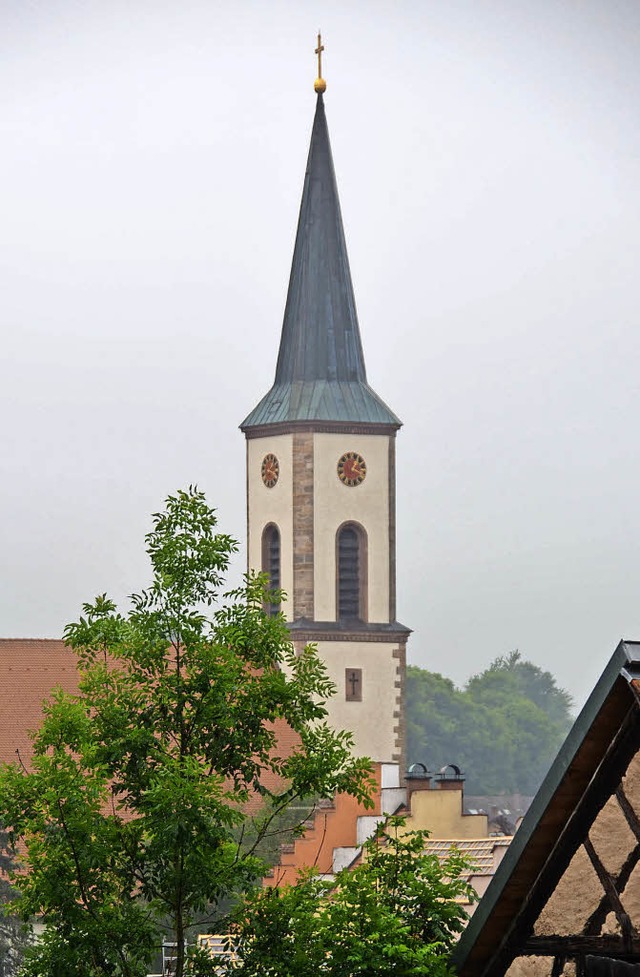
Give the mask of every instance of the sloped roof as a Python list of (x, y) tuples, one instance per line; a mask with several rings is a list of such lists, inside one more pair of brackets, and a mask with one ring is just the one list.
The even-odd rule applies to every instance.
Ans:
[[(518, 954), (542, 952), (543, 944), (540, 937), (532, 937), (533, 927), (581, 847), (590, 846), (588, 833), (597, 824), (604, 806), (617, 790), (640, 748), (640, 643), (623, 641), (618, 646), (562, 747), (454, 953), (453, 963), (459, 977), (502, 977)], [(603, 935), (580, 934), (582, 952), (595, 953), (600, 939), (607, 954), (615, 956), (624, 941), (620, 936)], [(560, 959), (569, 944), (556, 936)], [(584, 901), (582, 892), (577, 892), (577, 899)], [(605, 890), (603, 906), (608, 898)]]
[[(73, 651), (60, 639), (0, 639), (0, 764), (20, 761), (28, 767), (32, 754), (30, 732), (39, 729), (43, 718), (42, 705), (56, 686), (71, 694), (78, 691), (77, 658)], [(281, 756), (288, 756), (300, 745), (299, 737), (286, 722), (280, 719), (274, 725), (277, 735), (277, 753)], [(266, 770), (263, 775), (264, 786), (271, 790), (279, 789), (282, 783), (280, 779)], [(246, 809), (253, 812), (264, 803), (258, 795), (253, 795)]]
[(496, 836), (492, 837), (469, 839), (428, 839), (424, 849), (426, 854), (434, 854), (442, 861), (448, 857), (452, 848), (464, 855), (473, 864), (473, 874), (489, 874), (493, 872), (494, 862), (494, 848), (507, 848), (512, 840), (511, 836)]
[(344, 382), (343, 381), (316, 380), (275, 384), (241, 425), (243, 431), (255, 427), (277, 423), (334, 422), (361, 423), (390, 426), (397, 430), (401, 423), (385, 404), (365, 382), (359, 381)]
[(62, 640), (50, 639), (0, 639), (0, 762), (12, 763), (18, 759), (18, 751), (21, 758), (26, 764), (31, 755), (31, 745), (28, 732), (39, 728), (42, 718), (42, 703), (55, 687), (59, 686), (68, 692), (76, 692), (78, 679), (75, 656)]
[(272, 388), (240, 425), (242, 430), (274, 423), (296, 423), (313, 421), (379, 424), (398, 428), (401, 422), (368, 385), (331, 150), (322, 94), (318, 94), (316, 106), (274, 384)]

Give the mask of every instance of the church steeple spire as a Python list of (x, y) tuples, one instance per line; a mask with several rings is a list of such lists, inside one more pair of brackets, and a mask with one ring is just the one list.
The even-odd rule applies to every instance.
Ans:
[(276, 384), (300, 381), (366, 381), (366, 373), (328, 132), (322, 94), (318, 94), (303, 192), (275, 380)]
[(403, 762), (405, 649), (409, 631), (396, 619), (395, 522), (395, 440), (400, 421), (368, 385), (323, 101), (326, 86), (321, 69), (322, 38), (317, 36), (318, 74), (314, 86), (317, 98), (275, 378), (272, 388), (241, 425), (247, 440), (247, 567), (266, 573), (272, 587), (289, 595), (282, 606), (296, 650), (313, 641), (338, 692), (330, 707), (329, 720), (336, 728), (353, 730), (356, 750), (381, 762)]
[[(315, 421), (375, 424), (397, 429), (401, 422), (368, 385), (323, 100), (324, 82), (320, 74), (314, 86), (318, 94), (304, 185), (274, 386), (241, 425), (242, 430), (277, 423), (294, 423)], [(318, 58), (323, 48), (318, 34)]]

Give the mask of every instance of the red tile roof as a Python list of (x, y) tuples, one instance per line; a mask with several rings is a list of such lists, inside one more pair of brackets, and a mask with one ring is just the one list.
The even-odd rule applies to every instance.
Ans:
[(23, 762), (27, 761), (32, 753), (28, 731), (38, 729), (42, 718), (42, 703), (54, 687), (59, 686), (70, 693), (77, 689), (76, 657), (61, 639), (0, 639), (0, 762), (12, 762), (16, 760), (18, 749)]
[[(22, 762), (28, 765), (31, 754), (31, 743), (28, 732), (38, 730), (42, 719), (42, 703), (57, 685), (68, 692), (77, 692), (78, 680), (75, 655), (60, 639), (0, 639), (0, 763), (17, 761), (19, 751)], [(286, 756), (299, 744), (299, 738), (285, 722), (279, 720), (276, 724), (278, 738), (277, 755)], [(264, 785), (271, 790), (278, 789), (282, 784), (273, 774), (264, 773)], [(251, 812), (262, 804), (261, 799), (257, 796), (249, 802), (248, 808)]]

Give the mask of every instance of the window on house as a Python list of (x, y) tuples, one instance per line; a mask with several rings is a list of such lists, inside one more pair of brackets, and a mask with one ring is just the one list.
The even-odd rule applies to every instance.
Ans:
[[(262, 571), (268, 575), (270, 590), (278, 590), (281, 586), (281, 554), (280, 533), (278, 527), (272, 523), (265, 527), (262, 537)], [(264, 609), (271, 615), (276, 615), (280, 609), (280, 604), (268, 603)]]
[(338, 530), (337, 540), (337, 620), (366, 620), (366, 535), (361, 527), (354, 523), (347, 523)]

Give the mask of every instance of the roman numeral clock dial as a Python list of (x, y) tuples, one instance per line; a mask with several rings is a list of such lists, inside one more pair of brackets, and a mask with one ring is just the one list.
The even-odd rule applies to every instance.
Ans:
[(366, 463), (363, 457), (355, 451), (349, 451), (342, 455), (338, 461), (337, 466), (337, 474), (343, 484), (349, 487), (354, 487), (362, 483), (366, 476)]

